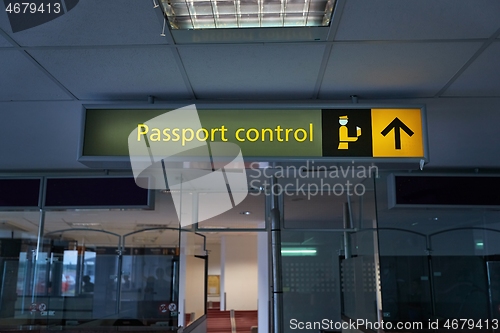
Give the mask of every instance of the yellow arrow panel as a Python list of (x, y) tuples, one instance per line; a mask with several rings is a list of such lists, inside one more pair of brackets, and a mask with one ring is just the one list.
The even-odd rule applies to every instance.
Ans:
[(373, 157), (424, 157), (424, 149), (421, 109), (371, 109)]

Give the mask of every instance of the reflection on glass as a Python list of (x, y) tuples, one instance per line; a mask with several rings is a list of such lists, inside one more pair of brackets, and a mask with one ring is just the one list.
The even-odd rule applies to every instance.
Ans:
[[(290, 320), (300, 318), (300, 321), (320, 321), (325, 318), (335, 321), (340, 321), (340, 296), (339, 263), (340, 235), (336, 233), (330, 233), (312, 232), (304, 230), (303, 232), (282, 232), (282, 254), (283, 303), (284, 327), (284, 332), (294, 332), (290, 326)], [(304, 243), (301, 247), (299, 243)]]
[[(387, 193), (392, 190), (388, 185), (387, 174), (383, 174), (377, 181), (377, 210), (380, 245), (380, 257), (383, 316), (388, 321), (422, 321), (433, 318), (448, 319), (466, 318), (477, 321), (498, 318), (497, 285), (495, 267), (500, 255), (500, 227), (498, 222), (500, 215), (497, 211), (482, 209), (469, 209), (465, 207), (424, 209), (419, 208), (389, 209)], [(415, 202), (430, 198), (425, 191), (420, 194), (423, 198), (415, 197)], [(447, 198), (437, 198), (442, 201)]]
[(342, 294), (343, 314), (353, 319), (357, 319), (361, 318), (373, 322), (377, 322), (378, 312), (377, 294), (379, 293), (379, 285), (378, 280), (379, 272), (378, 261), (379, 257), (378, 248), (378, 235), (376, 229), (375, 219), (376, 213), (374, 204), (375, 198), (375, 194), (371, 189), (373, 186), (373, 178), (367, 178), (362, 183), (366, 190), (363, 195), (357, 195), (349, 196), (349, 210), (351, 221), (351, 226), (361, 229), (356, 232), (348, 235), (347, 239), (350, 243), (351, 256), (341, 259)]
[(75, 296), (76, 288), (77, 263), (78, 259), (78, 251), (70, 250), (65, 250), (63, 257), (63, 267), (62, 278), (61, 291), (62, 296)]

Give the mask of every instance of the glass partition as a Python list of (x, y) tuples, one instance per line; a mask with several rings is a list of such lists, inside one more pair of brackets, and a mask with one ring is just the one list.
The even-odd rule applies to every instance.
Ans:
[[(177, 213), (170, 193), (157, 191), (154, 209), (111, 209), (99, 208), (79, 209), (67, 207), (36, 211), (0, 211), (0, 329), (26, 327), (59, 330), (63, 329), (90, 330), (100, 327), (115, 330), (114, 326), (148, 326), (146, 330), (159, 330), (176, 329), (182, 321), (185, 327), (205, 314), (207, 265), (206, 264), (205, 237), (194, 233), (192, 224), (181, 231)], [(187, 241), (182, 246), (185, 250), (181, 254), (181, 234), (185, 234)], [(182, 269), (184, 289), (180, 291)], [(64, 195), (71, 196), (71, 191)]]
[(0, 327), (9, 327), (27, 325), (35, 325), (40, 321), (40, 317), (36, 318), (33, 314), (35, 300), (38, 292), (46, 287), (42, 284), (39, 284), (37, 276), (36, 253), (40, 252), (45, 261), (46, 256), (43, 255), (43, 250), (38, 247), (37, 235), (41, 213), (37, 212), (24, 211), (0, 211), (0, 293), (1, 297), (0, 308)]
[(177, 285), (179, 261), (179, 230), (166, 228), (152, 228), (131, 233), (124, 236), (124, 241), (121, 283), (120, 293), (121, 297), (121, 312), (138, 319), (146, 325), (177, 327), (178, 316), (176, 308), (172, 310), (172, 303), (177, 307), (179, 290)]
[[(335, 172), (335, 167), (327, 172), (311, 171), (297, 178), (286, 178), (278, 179), (278, 186), (272, 185), (282, 191), (283, 211), (283, 226), (281, 238), (284, 332), (293, 332), (294, 326), (293, 321), (316, 323), (315, 329), (326, 328), (317, 326), (326, 318), (334, 324), (326, 326), (331, 330), (342, 330), (342, 314), (354, 320), (359, 319), (377, 321), (378, 269), (378, 243), (376, 229), (376, 220), (374, 188), (372, 176), (366, 171), (359, 173), (358, 167), (351, 165), (348, 169), (350, 173), (343, 176)], [(298, 191), (292, 192), (292, 188)]]
[[(500, 257), (500, 214), (495, 208), (458, 206), (450, 207), (415, 206), (411, 208), (403, 207), (395, 207), (389, 203), (389, 194), (392, 190), (389, 173), (385, 173), (376, 181), (377, 208), (380, 248), (380, 258), (383, 312), (386, 321), (417, 321), (438, 320), (441, 325), (449, 319), (463, 319), (480, 320), (499, 319), (498, 264)], [(419, 195), (425, 196), (425, 191)]]
[[(37, 286), (35, 302), (38, 308), (34, 315), (45, 319), (48, 326), (71, 326), (82, 325), (96, 319), (112, 317), (118, 314), (116, 281), (119, 275), (119, 236), (102, 230), (82, 229), (68, 229), (64, 230), (54, 231), (45, 234), (43, 240), (43, 254), (37, 262)], [(56, 215), (47, 213), (46, 219), (49, 223)]]
[(363, 191), (348, 197), (349, 207), (347, 218), (351, 227), (356, 228), (356, 232), (349, 232), (344, 237), (344, 249), (341, 261), (342, 301), (342, 313), (351, 320), (362, 319), (373, 323), (379, 321), (379, 299), (380, 295), (379, 284), (380, 273), (379, 269), (378, 248), (379, 244), (376, 219), (374, 186), (372, 177), (359, 182)]
[[(284, 332), (293, 332), (294, 327), (293, 321), (308, 322), (319, 322), (326, 318), (340, 323), (340, 278), (339, 267), (342, 245), (342, 233), (337, 231), (343, 229), (343, 206), (347, 199), (345, 195), (336, 195), (330, 190), (313, 193), (299, 191), (293, 192), (289, 191), (283, 193), (283, 228), (281, 232), (281, 271), (283, 294), (283, 326)], [(286, 188), (287, 184), (296, 184), (290, 179), (280, 179), (276, 188)]]
[[(481, 228), (450, 230), (431, 235), (432, 253), (433, 290), (435, 297), (435, 315), (447, 318), (461, 318), (465, 316), (471, 319), (489, 319), (491, 314), (497, 319), (498, 309), (491, 309), (490, 302), (490, 290), (492, 298), (491, 302), (494, 303), (498, 298), (498, 283), (493, 279), (489, 280), (488, 274), (494, 278), (496, 271), (491, 267), (498, 262), (495, 257), (499, 255), (500, 231)], [(459, 248), (450, 245), (458, 243), (462, 244)]]
[(431, 289), (426, 236), (410, 230), (398, 230), (379, 228), (378, 232), (380, 253), (380, 275), (382, 292), (383, 316), (386, 321), (419, 321), (431, 319), (432, 309)]
[(293, 319), (303, 322), (321, 321), (322, 319), (327, 318), (336, 322), (340, 322), (340, 292), (339, 269), (339, 252), (341, 245), (341, 235), (337, 233), (331, 233), (307, 231), (282, 231), (282, 256), (283, 306), (284, 332), (293, 332), (291, 324)]

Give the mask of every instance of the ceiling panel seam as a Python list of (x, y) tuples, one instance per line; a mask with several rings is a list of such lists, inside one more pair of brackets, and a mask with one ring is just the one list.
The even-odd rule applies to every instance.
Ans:
[[(22, 47), (13, 39), (2, 29), (0, 27), (0, 35), (9, 43), (14, 47), (12, 48), (18, 49), (22, 49)], [(5, 49), (9, 49), (11, 48), (7, 48)]]
[(316, 82), (314, 88), (312, 98), (314, 99), (318, 99), (326, 70), (330, 56), (333, 45), (333, 41), (337, 33), (338, 28), (341, 20), (345, 5), (347, 0), (337, 0), (335, 8), (333, 17), (330, 25), (327, 37), (327, 43), (326, 43)]
[(175, 48), (175, 45), (161, 44), (123, 44), (119, 45), (72, 45), (50, 46), (20, 46), (19, 48), (23, 50), (43, 50), (41, 51), (47, 50), (51, 51), (60, 50), (76, 50), (97, 49), (95, 50), (102, 49), (134, 49), (139, 48), (137, 49), (144, 48)]
[(356, 43), (365, 44), (384, 44), (397, 43), (401, 44), (405, 43), (412, 44), (418, 44), (441, 43), (474, 42), (480, 42), (484, 43), (490, 40), (490, 38), (473, 38), (453, 39), (447, 38), (449, 39), (382, 39), (374, 40), (376, 39), (370, 40), (334, 40), (333, 43), (338, 44), (343, 44), (341, 43), (348, 44)]
[(22, 52), (28, 60), (32, 63), (41, 71), (52, 81), (60, 88), (71, 97), (72, 100), (78, 100), (78, 98), (68, 89), (58, 80), (44, 67), (36, 60), (34, 59), (32, 55), (27, 52), (29, 51), (24, 51)]
[(0, 34), (17, 50), (21, 53), (34, 65), (52, 81), (62, 90), (73, 100), (77, 100), (76, 96), (74, 95), (60, 82), (49, 72), (39, 63), (23, 48), (13, 39), (2, 29), (0, 29)]
[[(209, 43), (211, 42), (195, 43), (185, 43), (170, 45), (165, 45), (174, 48), (184, 48), (206, 46), (218, 47), (237, 46), (266, 45), (289, 45), (298, 46), (321, 45), (348, 44), (401, 44), (405, 43), (410, 44), (425, 44), (434, 43), (438, 44), (447, 43), (460, 43), (458, 42), (467, 43), (467, 42), (484, 43), (490, 39), (478, 38), (476, 39), (438, 39), (404, 40), (347, 40), (319, 41), (315, 40), (305, 41), (270, 41), (238, 42), (225, 43), (221, 42), (217, 42)], [(125, 45), (121, 47), (127, 47)]]
[[(34, 50), (63, 50), (96, 49), (120, 49), (143, 48), (168, 48), (173, 49), (206, 46), (218, 47), (233, 46), (270, 45), (288, 45), (299, 46), (322, 45), (347, 44), (400, 44), (404, 43), (413, 44), (444, 43), (458, 43), (479, 42), (484, 43), (490, 41), (490, 39), (452, 39), (430, 40), (364, 40), (320, 41), (299, 41), (295, 42), (281, 41), (252, 42), (232, 43), (204, 43), (182, 44), (141, 44), (101, 45), (72, 45), (50, 46), (22, 46), (16, 43), (5, 33), (5, 38), (12, 44), (14, 49), (27, 51)], [(5, 47), (0, 49), (10, 50), (13, 48)]]
[(197, 99), (192, 85), (186, 70), (178, 49), (172, 34), (171, 29), (169, 24), (167, 24), (167, 19), (161, 8), (157, 6), (153, 8), (156, 9), (156, 13), (162, 25), (162, 36), (167, 40), (167, 46), (172, 47), (172, 53), (174, 57), (178, 70), (184, 82), (187, 91), (190, 96), (190, 99), (196, 100)]
[(325, 74), (326, 70), (330, 57), (333, 46), (334, 45), (330, 44), (325, 47), (325, 48), (321, 64), (320, 66), (318, 75), (313, 92), (313, 94), (312, 98), (314, 99), (318, 99)]
[(181, 57), (177, 48), (175, 48), (172, 52), (177, 65), (179, 71), (182, 77), (185, 84), (186, 88), (192, 99), (196, 100), (197, 98), (190, 80), (188, 75)]
[(347, 0), (337, 0), (337, 1), (334, 12), (331, 22), (327, 37), (327, 41), (333, 41), (337, 33), (338, 28), (341, 20), (345, 5)]
[(439, 97), (456, 81), (485, 50), (500, 36), (500, 28), (492, 34), (488, 40), (484, 42), (481, 46), (472, 56), (455, 74), (434, 96), (435, 98)]

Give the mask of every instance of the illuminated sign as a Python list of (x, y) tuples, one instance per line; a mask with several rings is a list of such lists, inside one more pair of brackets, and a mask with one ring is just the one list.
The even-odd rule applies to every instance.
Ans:
[(128, 156), (129, 152), (127, 141), (130, 133), (137, 128), (138, 140), (148, 140), (154, 142), (162, 142), (177, 141), (184, 145), (194, 140), (212, 142), (231, 142), (236, 144), (240, 147), (244, 157), (258, 156), (263, 157), (287, 157), (298, 156), (321, 157), (321, 110), (209, 110), (197, 109), (202, 128), (193, 130), (190, 125), (156, 128), (143, 125), (149, 120), (167, 112), (167, 110), (118, 110), (90, 109), (86, 111), (82, 156)]
[(372, 109), (345, 109), (323, 110), (322, 116), (323, 144), (323, 156), (364, 157), (387, 158), (425, 158), (425, 146), (423, 130), (421, 109), (402, 109), (374, 108)]
[(348, 105), (344, 107), (332, 108), (286, 108), (234, 109), (198, 109), (201, 127), (195, 129), (177, 124), (158, 128), (146, 125), (147, 121), (169, 111), (164, 109), (108, 109), (104, 107), (86, 108), (82, 142), (79, 161), (86, 162), (94, 160), (104, 161), (111, 157), (128, 158), (127, 140), (131, 132), (136, 130), (136, 137), (138, 141), (144, 140), (150, 142), (177, 142), (184, 146), (192, 141), (209, 142), (232, 142), (239, 146), (244, 158), (265, 160), (295, 158), (327, 158), (377, 160), (397, 159), (398, 161), (427, 159), (425, 122), (422, 108), (366, 108), (356, 105)]

